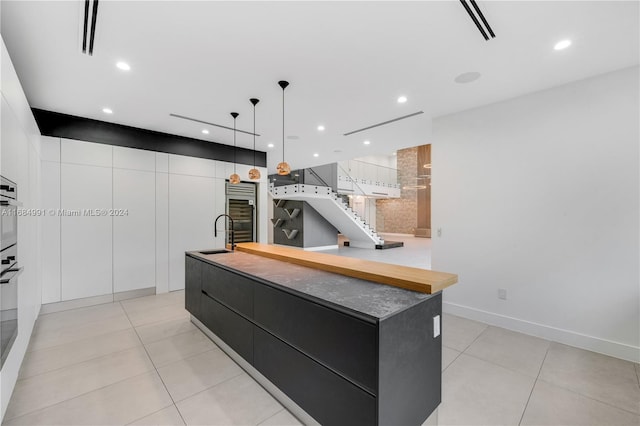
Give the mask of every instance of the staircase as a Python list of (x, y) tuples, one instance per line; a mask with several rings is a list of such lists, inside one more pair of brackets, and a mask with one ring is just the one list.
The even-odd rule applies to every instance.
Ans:
[(300, 184), (286, 185), (277, 187), (270, 183), (269, 193), (275, 199), (305, 201), (345, 236), (349, 241), (350, 247), (369, 248), (384, 245), (384, 240), (341, 199), (330, 187)]

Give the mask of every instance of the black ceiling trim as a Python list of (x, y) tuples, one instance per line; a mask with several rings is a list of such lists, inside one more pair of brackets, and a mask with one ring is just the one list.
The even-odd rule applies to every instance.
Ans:
[(251, 132), (242, 130), (240, 129), (234, 129), (234, 128), (218, 124), (205, 121), (184, 116), (172, 113), (168, 114), (172, 117), (179, 118), (200, 123), (222, 128), (229, 130), (234, 131), (234, 130), (238, 132), (254, 136), (260, 136), (260, 134), (255, 134)]
[(82, 49), (82, 53), (86, 53), (87, 45), (87, 39), (88, 21), (90, 2), (90, 0), (85, 0), (84, 11), (83, 37)]
[(420, 111), (392, 119), (359, 129), (348, 132), (343, 134), (343, 136), (347, 136), (367, 130), (385, 125), (402, 120), (415, 116), (425, 113), (423, 111)]
[[(233, 146), (144, 129), (80, 117), (44, 110), (31, 108), (42, 135), (146, 150), (228, 162), (234, 162), (234, 150)], [(253, 165), (254, 157), (254, 150), (238, 147), (236, 160), (238, 164)], [(266, 152), (255, 151), (256, 166), (266, 167)]]
[(92, 16), (91, 29), (89, 43), (89, 48), (88, 53), (91, 57), (93, 55), (95, 36), (96, 26), (98, 7), (99, 0), (93, 0), (93, 12)]
[[(476, 16), (469, 5), (467, 4), (466, 0), (460, 0), (460, 2), (486, 41), (490, 40), (489, 36)], [(491, 38), (495, 38), (495, 35), (481, 11), (475, 0), (470, 0), (471, 4), (484, 24), (491, 37)]]
[(477, 4), (475, 0), (470, 0), (470, 1), (476, 12), (482, 21), (485, 27), (492, 38), (495, 38), (495, 34), (490, 26), (487, 21), (484, 15)]

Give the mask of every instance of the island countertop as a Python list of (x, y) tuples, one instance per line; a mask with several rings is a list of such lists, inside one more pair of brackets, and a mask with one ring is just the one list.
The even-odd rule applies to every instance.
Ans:
[(221, 267), (257, 278), (277, 286), (281, 286), (313, 298), (317, 298), (343, 308), (357, 312), (373, 319), (382, 319), (412, 306), (435, 295), (417, 292), (309, 267), (302, 266), (279, 260), (238, 251), (219, 254), (203, 254), (197, 251), (190, 251), (187, 255)]

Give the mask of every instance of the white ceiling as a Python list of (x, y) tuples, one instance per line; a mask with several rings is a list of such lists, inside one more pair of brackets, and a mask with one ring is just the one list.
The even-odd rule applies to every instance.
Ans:
[[(208, 137), (200, 133), (204, 126), (168, 116), (174, 113), (231, 126), (230, 111), (239, 111), (238, 128), (252, 130), (250, 97), (260, 98), (257, 110), (257, 149), (269, 152), (268, 163), (272, 171), (281, 157), (281, 91), (276, 82), (282, 78), (292, 83), (287, 90), (286, 134), (299, 136), (298, 140), (286, 140), (286, 159), (294, 169), (373, 154), (388, 154), (396, 149), (429, 143), (431, 118), (639, 64), (639, 9), (637, 1), (478, 1), (497, 37), (486, 43), (457, 0), (418, 2), (270, 2), (100, 1), (94, 57), (80, 54), (82, 1), (1, 1), (2, 33), (30, 103), (34, 107), (228, 144), (233, 144), (232, 132), (211, 127)], [(342, 133), (421, 110), (426, 114), (347, 137)], [(483, 76), (474, 83), (458, 84), (453, 81), (458, 74), (479, 71)], [(565, 51), (553, 51), (554, 43), (565, 38), (573, 39), (573, 45)], [(125, 73), (114, 67), (117, 60), (126, 60), (133, 69)], [(238, 146), (251, 147), (251, 136), (238, 134)], [(405, 105), (395, 102), (399, 94), (409, 97)], [(104, 115), (102, 107), (112, 107), (114, 115)], [(327, 126), (322, 134), (316, 130), (318, 123)], [(269, 141), (277, 146), (268, 150)]]

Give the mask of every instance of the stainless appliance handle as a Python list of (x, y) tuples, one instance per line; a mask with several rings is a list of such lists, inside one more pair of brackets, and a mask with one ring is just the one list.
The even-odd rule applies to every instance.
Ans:
[(24, 267), (20, 267), (18, 268), (14, 268), (4, 271), (4, 274), (8, 274), (12, 273), (12, 274), (9, 278), (5, 278), (5, 277), (0, 278), (0, 285), (9, 284), (14, 280), (24, 271)]
[(23, 203), (16, 200), (10, 199), (3, 199), (5, 200), (0, 200), (0, 206), (7, 206), (22, 207), (23, 205)]

